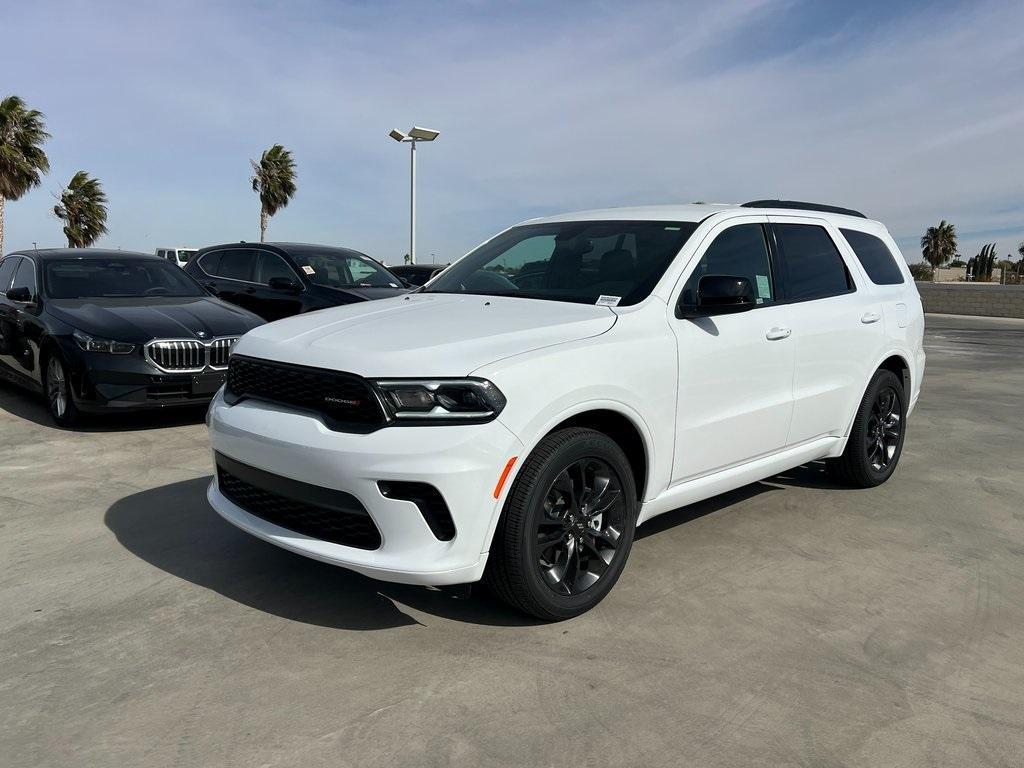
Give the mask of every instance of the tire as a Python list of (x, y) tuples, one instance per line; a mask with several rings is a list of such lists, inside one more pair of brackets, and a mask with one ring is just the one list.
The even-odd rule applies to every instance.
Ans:
[(80, 414), (72, 396), (66, 366), (59, 353), (52, 352), (46, 356), (43, 366), (43, 392), (51, 418), (59, 427), (71, 427), (80, 422)]
[(537, 618), (552, 621), (575, 617), (593, 608), (608, 594), (621, 574), (633, 542), (638, 503), (632, 469), (622, 449), (605, 434), (589, 429), (569, 427), (546, 436), (525, 461), (510, 491), (492, 543), (484, 580), (495, 594), (510, 605)]
[(826, 468), (832, 478), (840, 484), (860, 488), (876, 487), (888, 480), (895, 470), (902, 452), (906, 428), (906, 400), (902, 382), (892, 371), (880, 370), (873, 376), (858, 408), (847, 444), (841, 457), (826, 461)]

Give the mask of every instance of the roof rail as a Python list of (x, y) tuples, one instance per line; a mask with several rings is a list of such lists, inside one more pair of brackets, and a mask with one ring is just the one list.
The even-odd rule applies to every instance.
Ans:
[(775, 200), (767, 199), (743, 203), (741, 207), (754, 208), (767, 208), (790, 209), (816, 211), (833, 213), (863, 218), (868, 218), (862, 213), (852, 209), (816, 203), (786, 200)]

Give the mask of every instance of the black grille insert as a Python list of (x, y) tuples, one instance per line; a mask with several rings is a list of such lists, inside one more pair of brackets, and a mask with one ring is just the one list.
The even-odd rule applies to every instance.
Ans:
[(370, 432), (384, 425), (385, 417), (375, 394), (366, 380), (353, 374), (234, 355), (229, 360), (225, 399), (230, 405), (249, 397), (312, 412), (320, 416), (328, 427), (337, 431)]
[(216, 459), (219, 490), (225, 497), (249, 513), (280, 527), (314, 538), (338, 544), (366, 550), (375, 550), (381, 546), (381, 538), (378, 529), (362, 504), (351, 494), (289, 479), (243, 464), (218, 453)]
[(442, 541), (451, 541), (456, 533), (455, 525), (443, 496), (435, 487), (426, 483), (398, 481), (382, 481), (377, 484), (384, 497), (410, 501), (416, 505), (435, 538)]

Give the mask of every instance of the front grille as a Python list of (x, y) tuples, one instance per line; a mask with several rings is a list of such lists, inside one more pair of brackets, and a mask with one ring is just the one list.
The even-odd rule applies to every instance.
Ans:
[(315, 413), (320, 416), (328, 427), (337, 431), (370, 432), (384, 424), (384, 415), (376, 396), (365, 379), (352, 374), (233, 355), (230, 360), (224, 397), (230, 405), (247, 398), (259, 399)]
[(208, 367), (221, 370), (227, 367), (230, 349), (238, 337), (223, 337), (205, 342), (196, 340), (178, 339), (157, 339), (146, 344), (145, 349), (147, 357), (157, 367), (166, 372), (199, 372)]
[(229, 351), (231, 347), (237, 339), (235, 338), (221, 338), (211, 342), (209, 348), (209, 366), (215, 368), (223, 368), (227, 367), (229, 360)]
[(221, 493), (233, 503), (251, 514), (277, 526), (320, 540), (366, 550), (375, 550), (381, 546), (381, 536), (372, 519), (358, 500), (350, 494), (289, 479), (243, 464), (218, 453), (216, 457), (218, 484)]
[(200, 370), (206, 366), (206, 347), (202, 342), (182, 340), (152, 341), (147, 347), (148, 354), (153, 362), (161, 369), (179, 371)]

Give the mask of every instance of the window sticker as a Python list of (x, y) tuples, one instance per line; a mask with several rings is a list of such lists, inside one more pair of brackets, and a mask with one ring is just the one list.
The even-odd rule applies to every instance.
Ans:
[(302, 265), (302, 269), (304, 273), (311, 276), (316, 274), (314, 268), (308, 265)]
[(758, 274), (756, 277), (757, 293), (759, 299), (770, 299), (771, 297), (770, 281), (767, 275)]
[(621, 296), (600, 295), (596, 302), (596, 306), (606, 306), (613, 307), (618, 305), (621, 300)]

